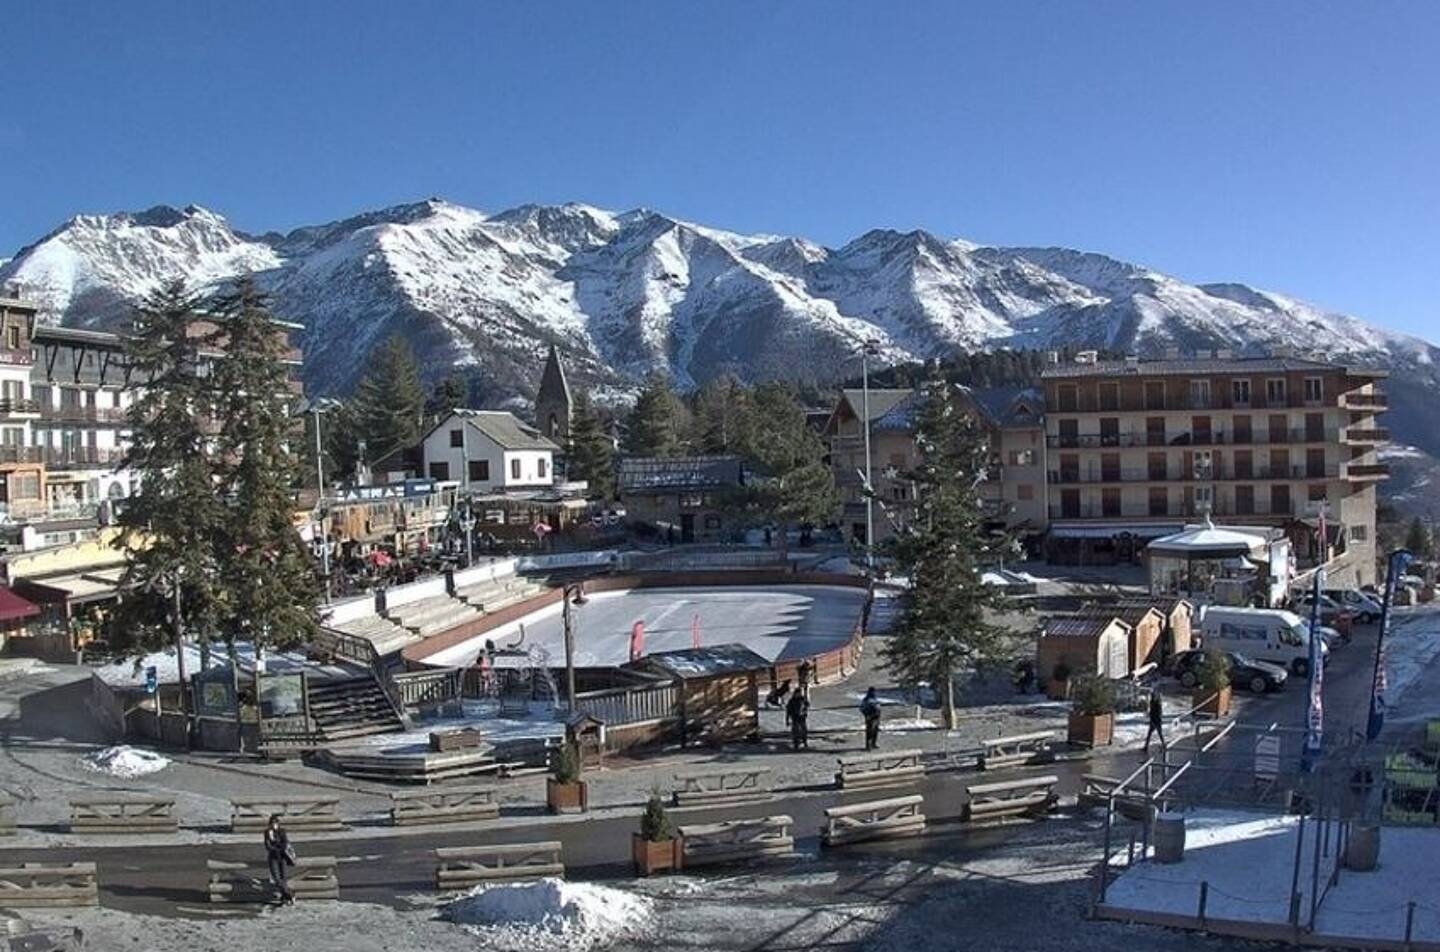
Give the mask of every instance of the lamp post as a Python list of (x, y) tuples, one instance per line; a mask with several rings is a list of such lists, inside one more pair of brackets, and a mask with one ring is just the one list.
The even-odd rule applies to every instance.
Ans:
[(862, 376), (862, 410), (863, 442), (865, 461), (866, 566), (872, 576), (874, 569), (874, 522), (873, 515), (874, 493), (872, 467), (871, 438), (871, 425), (869, 405), (868, 366), (869, 357), (878, 353), (878, 339), (871, 337), (863, 342), (861, 352)]
[(584, 605), (583, 582), (574, 582), (564, 585), (562, 601), (562, 612), (566, 673), (566, 694), (568, 710), (573, 714), (575, 710), (575, 700), (576, 688), (574, 658), (573, 606)]
[(322, 413), (329, 408), (318, 401), (312, 408), (315, 425), (315, 442), (317, 485), (316, 513), (320, 534), (322, 569), (324, 584), (324, 596), (326, 604), (331, 603), (331, 572), (327, 520), (327, 512), (325, 506), (325, 489), (321, 424)]
[(476, 520), (471, 502), (467, 500), (460, 512), (459, 525), (464, 533), (466, 549), (465, 556), (465, 565), (467, 569), (473, 562), (473, 554), (472, 535)]

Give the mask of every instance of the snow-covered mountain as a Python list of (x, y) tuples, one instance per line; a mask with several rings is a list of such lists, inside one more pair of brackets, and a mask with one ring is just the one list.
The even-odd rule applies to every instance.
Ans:
[(316, 393), (343, 392), (352, 385), (372, 347), (395, 333), (409, 338), (431, 378), (460, 367), (488, 402), (532, 395), (547, 342), (559, 344), (573, 378), (602, 397), (623, 393), (651, 368), (666, 367), (682, 384), (695, 385), (727, 370), (752, 378), (831, 379), (855, 371), (854, 358), (864, 340), (875, 338), (887, 359), (904, 360), (982, 347), (1083, 345), (1141, 352), (1222, 347), (1250, 353), (1281, 347), (1393, 368), (1391, 425), (1403, 440), (1440, 455), (1440, 429), (1431, 425), (1423, 405), (1439, 381), (1440, 352), (1434, 345), (1276, 294), (1236, 284), (1193, 285), (1138, 265), (1070, 249), (984, 247), (919, 231), (872, 230), (835, 250), (793, 237), (733, 234), (642, 209), (618, 214), (584, 205), (524, 206), (492, 215), (432, 198), (281, 234), (245, 235), (212, 211), (193, 206), (74, 218), (0, 267), (0, 283), (17, 282), (45, 307), (47, 319), (80, 326), (122, 325), (130, 305), (164, 280), (178, 276), (207, 288), (245, 271), (258, 272), (280, 316), (305, 324), (306, 384)]

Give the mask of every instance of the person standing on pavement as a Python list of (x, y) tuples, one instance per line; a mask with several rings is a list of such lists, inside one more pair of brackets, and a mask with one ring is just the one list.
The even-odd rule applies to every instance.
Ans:
[(865, 750), (870, 751), (878, 748), (878, 740), (881, 716), (881, 708), (875, 688), (871, 686), (867, 691), (860, 704), (860, 710), (864, 720), (865, 742)]
[(1158, 736), (1162, 751), (1167, 747), (1163, 732), (1163, 707), (1158, 690), (1151, 690), (1148, 704), (1148, 728), (1143, 750), (1147, 755), (1151, 736)]
[(793, 750), (808, 749), (808, 716), (809, 704), (807, 692), (802, 689), (793, 692), (786, 707), (786, 715), (790, 726)]
[(281, 824), (279, 814), (271, 814), (262, 838), (266, 852), (268, 872), (272, 884), (278, 893), (281, 904), (293, 904), (293, 897), (288, 888), (286, 867), (295, 865), (295, 855), (288, 839), (288, 835)]
[(810, 684), (810, 679), (813, 669), (810, 661), (808, 658), (801, 661), (797, 669), (797, 678), (800, 691), (808, 691)]

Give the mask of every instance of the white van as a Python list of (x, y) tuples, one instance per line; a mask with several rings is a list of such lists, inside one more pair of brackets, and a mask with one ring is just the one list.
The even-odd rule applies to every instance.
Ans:
[[(1306, 622), (1293, 612), (1276, 609), (1211, 606), (1205, 609), (1200, 625), (1201, 647), (1233, 652), (1284, 666), (1298, 676), (1307, 676), (1309, 667), (1310, 632)], [(1321, 651), (1328, 654), (1328, 646), (1321, 641)]]

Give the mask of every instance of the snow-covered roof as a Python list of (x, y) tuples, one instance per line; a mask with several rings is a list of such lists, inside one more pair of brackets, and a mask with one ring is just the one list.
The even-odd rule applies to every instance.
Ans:
[(1245, 556), (1264, 549), (1265, 540), (1253, 533), (1208, 524), (1204, 526), (1190, 527), (1180, 532), (1154, 540), (1147, 547), (1147, 551), (1195, 557), (1212, 556)]
[(739, 644), (726, 644), (717, 646), (658, 653), (645, 656), (641, 664), (659, 669), (681, 679), (709, 677), (724, 674), (768, 669), (772, 663), (749, 648)]

